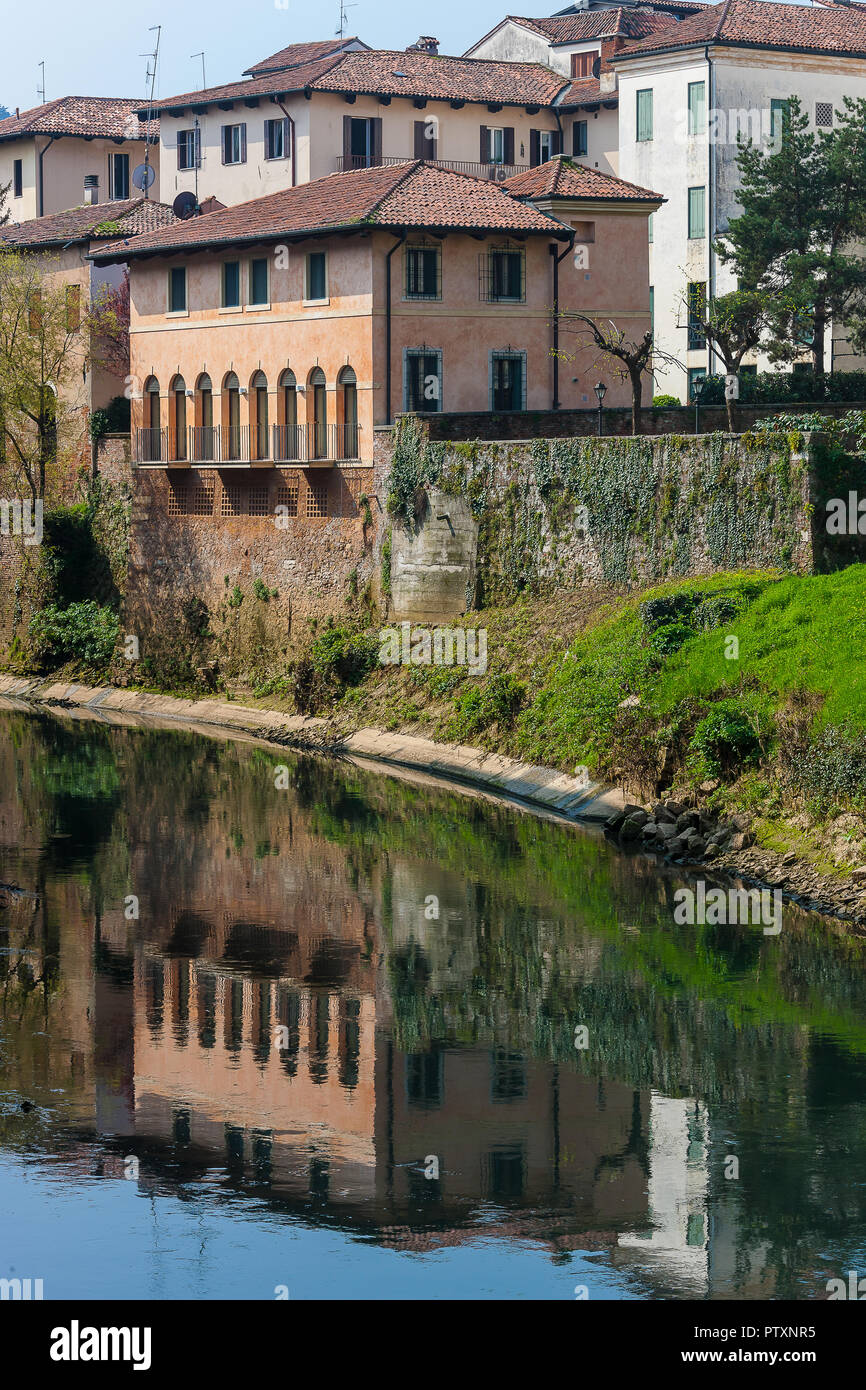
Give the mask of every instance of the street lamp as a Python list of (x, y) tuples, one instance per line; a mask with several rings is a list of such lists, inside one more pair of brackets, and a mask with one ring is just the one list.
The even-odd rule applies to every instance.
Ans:
[(693, 395), (695, 407), (695, 434), (698, 435), (700, 431), (700, 408), (703, 396), (706, 389), (707, 383), (706, 377), (697, 377), (693, 384)]
[(603, 435), (603, 417), (602, 412), (603, 400), (607, 390), (606, 384), (600, 381), (595, 385), (594, 389), (598, 403), (598, 428), (597, 432), (599, 437)]

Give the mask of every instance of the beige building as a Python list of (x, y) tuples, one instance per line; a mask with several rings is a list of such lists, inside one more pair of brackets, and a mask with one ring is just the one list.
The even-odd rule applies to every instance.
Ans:
[(156, 175), (148, 196), (159, 199), (159, 154), (157, 122), (141, 121), (134, 113), (140, 103), (133, 99), (82, 97), (62, 97), (0, 121), (0, 187), (9, 185), (6, 207), (14, 224), (83, 205), (128, 200), (136, 194), (132, 178), (136, 166), (148, 160)]

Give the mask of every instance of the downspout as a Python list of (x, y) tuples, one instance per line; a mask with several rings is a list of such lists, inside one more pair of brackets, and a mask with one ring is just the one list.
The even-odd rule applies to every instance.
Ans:
[(399, 238), (385, 256), (385, 275), (386, 279), (385, 288), (386, 336), (386, 424), (393, 425), (392, 402), (392, 294), (391, 271), (391, 257), (406, 241), (408, 233), (404, 227)]
[(293, 118), (286, 110), (282, 102), (277, 100), (277, 104), (283, 112), (289, 125), (291, 148), (291, 167), (292, 179), (291, 186), (293, 187), (297, 185), (296, 166), (296, 152), (295, 123)]
[[(707, 253), (708, 257), (708, 306), (714, 301), (716, 284), (716, 266), (714, 249), (716, 204), (715, 192), (716, 166), (715, 141), (710, 132), (710, 113), (715, 112), (715, 72), (708, 45), (704, 48), (708, 72), (708, 94), (707, 127), (709, 156), (708, 161), (708, 229), (709, 233)], [(708, 340), (707, 375), (713, 375), (714, 359), (714, 349)]]
[(37, 216), (43, 216), (44, 202), (44, 180), (43, 159), (46, 152), (61, 136), (53, 133), (49, 138), (47, 143), (38, 154), (38, 207)]
[(559, 391), (559, 325), (560, 321), (559, 302), (559, 266), (561, 261), (572, 251), (576, 234), (574, 229), (570, 229), (569, 241), (562, 253), (558, 255), (555, 242), (549, 246), (549, 252), (553, 259), (553, 312), (552, 335), (553, 371), (553, 395), (551, 408), (554, 412), (560, 408)]

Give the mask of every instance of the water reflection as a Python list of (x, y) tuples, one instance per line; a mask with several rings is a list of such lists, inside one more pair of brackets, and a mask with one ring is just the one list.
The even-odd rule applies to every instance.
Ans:
[[(69, 1188), (137, 1156), (137, 1193), (222, 1204), (262, 1249), (282, 1221), (343, 1232), (357, 1245), (459, 1259), (461, 1250), (487, 1240), (563, 1269), (562, 1296), (570, 1297), (569, 1264), (578, 1252), (595, 1252), (605, 1271), (604, 1296), (820, 1297), (826, 1279), (855, 1266), (866, 1228), (864, 1185), (854, 1177), (862, 1150), (866, 1005), (861, 946), (802, 914), (789, 914), (780, 938), (738, 927), (674, 927), (671, 902), (677, 882), (641, 858), (627, 859), (596, 836), (459, 795), (309, 758), (290, 758), (291, 790), (275, 790), (274, 769), (287, 755), (201, 736), (6, 712), (0, 716), (0, 878), (27, 891), (0, 899), (0, 1148), (22, 1160), (2, 1181), (10, 1203), (26, 1168), (51, 1163)], [(120, 1254), (113, 1277), (122, 1291), (127, 1274)], [(588, 1029), (588, 1047), (575, 1048), (576, 1027)], [(74, 1244), (61, 1221), (53, 1239)]]

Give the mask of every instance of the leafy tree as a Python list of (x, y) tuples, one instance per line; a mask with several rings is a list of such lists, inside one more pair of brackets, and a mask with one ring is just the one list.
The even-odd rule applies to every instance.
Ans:
[[(561, 317), (564, 332), (573, 334), (581, 341), (581, 345), (594, 348), (597, 354), (594, 366), (611, 371), (621, 381), (629, 380), (632, 397), (632, 435), (639, 435), (641, 424), (643, 383), (646, 376), (653, 381), (655, 369), (661, 365), (683, 366), (677, 357), (654, 346), (652, 330), (648, 330), (639, 338), (631, 338), (611, 320), (604, 322), (578, 311), (564, 310)], [(578, 353), (560, 353), (564, 360), (573, 361)]]
[(743, 210), (715, 246), (720, 259), (735, 271), (740, 289), (765, 293), (768, 302), (768, 354), (773, 362), (791, 362), (810, 350), (816, 375), (823, 373), (827, 327), (834, 319), (847, 324), (856, 345), (866, 341), (866, 264), (856, 245), (866, 231), (866, 100), (845, 98), (832, 132), (813, 133), (797, 96), (790, 97), (782, 118), (781, 138), (776, 149), (765, 152), (750, 140), (742, 143), (737, 159), (742, 184), (737, 195)]
[[(741, 289), (710, 299), (703, 308), (700, 326), (706, 340), (724, 364), (726, 374), (738, 376), (743, 358), (758, 346), (768, 323), (772, 307), (771, 297), (763, 291)], [(735, 430), (734, 403), (726, 394), (728, 425), (731, 432)]]
[[(54, 274), (43, 257), (0, 247), (0, 460), (10, 469), (17, 485), (28, 488), (33, 498), (44, 497), (49, 476), (62, 461), (57, 448), (76, 438), (75, 421), (81, 426), (84, 407), (79, 385), (94, 356), (92, 346), (111, 323), (111, 309), (101, 304), (80, 304), (78, 288)], [(79, 426), (77, 441), (84, 433)]]

